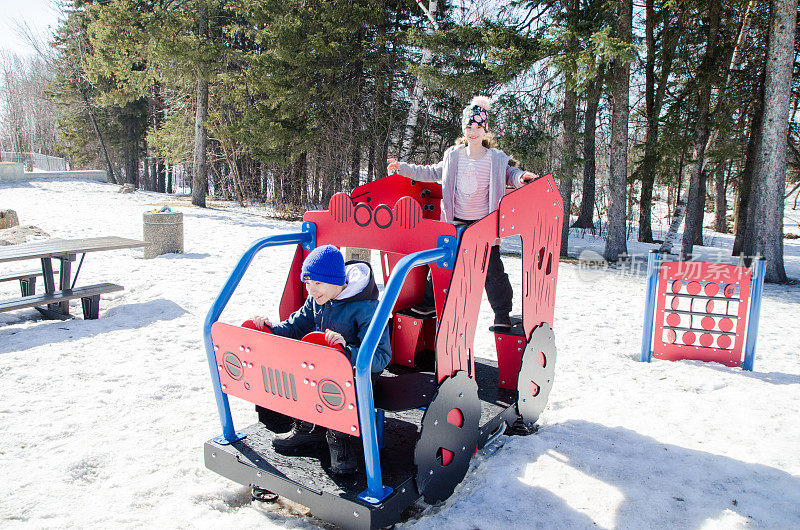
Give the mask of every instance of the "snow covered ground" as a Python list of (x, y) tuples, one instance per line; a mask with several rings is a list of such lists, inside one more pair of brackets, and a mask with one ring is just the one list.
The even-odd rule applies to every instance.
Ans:
[[(292, 506), (251, 503), (247, 489), (204, 469), (202, 443), (220, 432), (202, 341), (202, 320), (239, 256), (256, 237), (298, 230), (299, 223), (270, 220), (252, 210), (221, 203), (205, 210), (189, 206), (187, 200), (150, 193), (119, 194), (116, 186), (88, 181), (36, 180), (0, 184), (0, 207), (17, 210), (21, 224), (38, 226), (54, 237), (71, 238), (109, 235), (142, 238), (142, 212), (167, 204), (184, 213), (185, 253), (143, 260), (139, 249), (89, 254), (80, 273), (82, 282), (116, 282), (126, 290), (102, 297), (100, 320), (45, 321), (33, 310), (0, 313), (0, 527), (77, 528), (148, 527), (312, 528), (321, 521), (294, 515)], [(505, 438), (475, 458), (468, 476), (446, 503), (428, 509), (399, 527), (430, 528), (797, 528), (800, 524), (800, 372), (797, 331), (800, 314), (800, 287), (766, 285), (754, 372), (695, 361), (638, 363), (644, 298), (643, 254), (652, 246), (629, 242), (629, 252), (640, 256), (634, 266), (590, 270), (571, 263), (561, 263), (554, 326), (558, 349), (555, 384), (537, 436)], [(293, 250), (284, 248), (259, 254), (220, 320), (237, 323), (259, 311), (277, 317), (276, 307)], [(489, 303), (482, 304), (476, 350), (493, 357)], [(790, 277), (800, 278), (800, 242), (786, 239), (786, 265)], [(578, 235), (569, 242), (572, 256), (587, 248), (602, 251), (603, 241)], [(255, 420), (250, 405), (232, 398), (235, 421), (244, 426)], [(725, 254), (732, 237), (714, 233), (713, 242), (702, 254)], [(514, 280), (519, 276), (519, 259), (509, 255), (504, 260)], [(0, 299), (17, 295), (17, 284), (2, 283)], [(787, 209), (787, 230), (797, 221)]]

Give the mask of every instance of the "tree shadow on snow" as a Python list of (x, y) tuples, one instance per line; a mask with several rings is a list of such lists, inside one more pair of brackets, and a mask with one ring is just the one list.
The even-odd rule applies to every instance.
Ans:
[(745, 371), (738, 367), (729, 367), (721, 365), (717, 363), (710, 362), (701, 364), (700, 368), (705, 368), (721, 372), (729, 372), (732, 370), (739, 370), (742, 377), (746, 377), (752, 379), (756, 379), (768, 383), (776, 385), (785, 385), (800, 384), (800, 375), (794, 374), (790, 374), (779, 372), (758, 372), (758, 355), (756, 354), (753, 371)]
[[(610, 522), (592, 520), (586, 507), (591, 502), (617, 503), (610, 525), (614, 528), (700, 528), (711, 519), (741, 516), (746, 524), (777, 528), (792, 527), (800, 518), (800, 477), (765, 465), (750, 463), (724, 456), (662, 443), (655, 439), (621, 427), (611, 427), (580, 420), (572, 420), (543, 427), (536, 435), (508, 440), (506, 446), (496, 455), (482, 464), (476, 472), (482, 475), (496, 470), (503, 475), (495, 480), (481, 479), (476, 490), (450, 514), (444, 512), (440, 515), (449, 520), (485, 494), (487, 503), (501, 501), (508, 509), (508, 524), (525, 522), (525, 526), (548, 528), (586, 528)], [(482, 511), (479, 507), (471, 521), (477, 527), (502, 526), (502, 508), (486, 506)], [(598, 481), (593, 494), (587, 495), (581, 476), (587, 481)], [(537, 466), (546, 475), (544, 487), (537, 484)], [(522, 481), (527, 472), (533, 484)], [(424, 518), (416, 522), (425, 527)]]
[[(36, 325), (23, 329), (3, 329), (4, 322), (0, 319), (0, 355), (33, 348), (44, 345), (71, 341), (94, 336), (113, 331), (128, 329), (140, 329), (156, 322), (175, 319), (188, 312), (171, 300), (158, 299), (136, 304), (126, 304), (110, 308), (100, 314), (100, 318), (95, 320), (82, 320), (80, 306), (70, 308), (73, 315), (79, 315), (75, 320), (41, 320), (41, 315), (34, 309), (26, 310), (32, 319), (40, 320)], [(19, 322), (18, 318), (13, 322)]]

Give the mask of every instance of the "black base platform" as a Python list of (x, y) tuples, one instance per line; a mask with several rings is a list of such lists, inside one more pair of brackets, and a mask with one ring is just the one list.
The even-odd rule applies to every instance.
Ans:
[[(204, 448), (206, 467), (238, 483), (264, 488), (307, 507), (314, 516), (345, 528), (379, 528), (389, 526), (399, 521), (403, 511), (420, 497), (415, 482), (414, 450), (424, 410), (419, 409), (429, 403), (436, 390), (432, 372), (412, 372), (402, 368), (393, 368), (381, 377), (375, 388), (376, 405), (387, 410), (384, 431), (384, 447), (381, 451), (381, 468), (383, 483), (394, 490), (380, 505), (372, 505), (356, 497), (367, 488), (360, 438), (355, 440), (360, 464), (358, 473), (345, 477), (336, 477), (329, 472), (329, 454), (325, 443), (292, 456), (277, 453), (270, 443), (275, 434), (259, 422), (239, 431), (247, 437), (230, 445), (221, 445), (212, 440), (207, 441)], [(482, 447), (494, 436), (499, 434), (518, 417), (515, 408), (516, 392), (497, 388), (497, 365), (492, 361), (477, 359), (475, 365), (481, 403), (481, 423), (478, 446)], [(407, 400), (396, 398), (401, 395), (414, 396)]]

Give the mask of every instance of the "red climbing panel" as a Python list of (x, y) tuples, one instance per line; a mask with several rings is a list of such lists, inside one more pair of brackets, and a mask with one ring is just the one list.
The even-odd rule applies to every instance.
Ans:
[(742, 360), (751, 277), (751, 271), (744, 267), (719, 263), (688, 261), (675, 261), (662, 263), (658, 281), (654, 334), (653, 357), (669, 360), (688, 359), (719, 362), (728, 366), (739, 366)]
[(522, 283), (523, 325), (526, 337), (530, 337), (532, 329), (546, 321), (552, 328), (554, 309), (556, 284), (560, 251), (563, 213), (563, 203), (552, 175), (545, 175), (539, 179), (507, 195), (502, 199), (499, 210), (499, 236), (504, 237), (519, 234), (522, 241)]

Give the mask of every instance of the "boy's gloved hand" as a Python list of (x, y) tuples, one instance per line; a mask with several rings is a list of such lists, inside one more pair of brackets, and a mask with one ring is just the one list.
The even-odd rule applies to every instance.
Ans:
[(343, 337), (340, 333), (333, 331), (329, 329), (325, 329), (325, 338), (327, 343), (332, 347), (338, 346), (344, 349), (346, 345), (345, 339)]
[(254, 316), (252, 319), (255, 324), (260, 327), (272, 327), (272, 325), (268, 318), (263, 316)]

